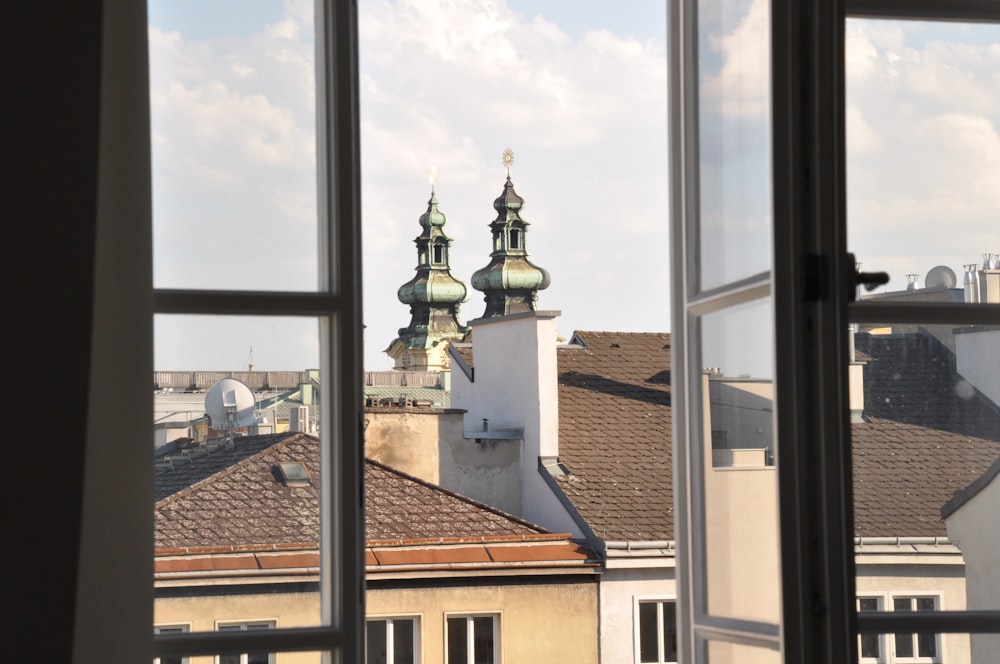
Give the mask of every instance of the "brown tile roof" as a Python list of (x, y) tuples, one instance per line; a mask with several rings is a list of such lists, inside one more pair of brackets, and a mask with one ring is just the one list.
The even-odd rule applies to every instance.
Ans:
[[(318, 495), (319, 464), (319, 440), (307, 434), (285, 434), (237, 438), (232, 449), (221, 449), (177, 467), (156, 472), (155, 545), (157, 549), (190, 549), (206, 547), (234, 547), (312, 545), (319, 540)], [(365, 468), (366, 537), (370, 540), (400, 540), (528, 536), (547, 532), (543, 528), (369, 460)], [(311, 474), (314, 486), (286, 487), (280, 477), (279, 462), (301, 461)]]
[(957, 371), (954, 353), (929, 334), (910, 333), (885, 335), (857, 334), (855, 340), (856, 348), (871, 356), (864, 368), (865, 415), (875, 418), (882, 418), (977, 437), (1000, 439), (1000, 411), (961, 379)]
[(1000, 454), (1000, 442), (879, 418), (871, 418), (868, 423), (852, 424), (853, 477), (855, 508), (855, 535), (862, 537), (948, 536), (941, 517), (941, 509), (952, 497), (987, 471)]
[(994, 404), (966, 384), (957, 373), (954, 354), (929, 334), (911, 333), (884, 335), (858, 334), (854, 343), (871, 357), (865, 367), (865, 423), (852, 424), (852, 449), (854, 469), (855, 536), (947, 536), (940, 509), (959, 492), (988, 470), (1000, 453), (1000, 414)]
[(565, 346), (558, 348), (559, 414), (559, 459), (570, 473), (555, 480), (597, 535), (608, 541), (673, 539), (670, 385), (670, 334), (579, 331), (571, 341), (586, 347)]

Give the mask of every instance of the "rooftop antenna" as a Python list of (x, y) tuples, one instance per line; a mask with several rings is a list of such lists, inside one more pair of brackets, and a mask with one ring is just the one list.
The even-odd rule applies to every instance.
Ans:
[(248, 367), (250, 372), (254, 372), (255, 366), (253, 358), (253, 348), (254, 347), (250, 346), (249, 357), (249, 363)]
[(212, 386), (205, 395), (205, 410), (211, 419), (213, 428), (225, 430), (227, 435), (227, 448), (232, 448), (234, 431), (240, 428), (247, 427), (253, 423), (256, 403), (252, 390), (243, 382), (234, 378), (223, 378)]
[(510, 177), (510, 169), (512, 164), (514, 160), (514, 153), (508, 146), (505, 150), (502, 156), (503, 163), (506, 169), (508, 178)]

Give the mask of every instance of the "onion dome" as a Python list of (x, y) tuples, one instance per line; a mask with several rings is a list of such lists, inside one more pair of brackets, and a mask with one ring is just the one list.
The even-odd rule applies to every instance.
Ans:
[[(426, 351), (438, 347), (442, 341), (464, 339), (470, 329), (461, 323), (458, 314), (461, 303), (467, 300), (468, 286), (451, 275), (449, 260), (451, 240), (444, 232), (446, 217), (438, 208), (438, 202), (433, 186), (426, 210), (419, 220), (422, 232), (414, 241), (417, 248), (418, 263), (415, 276), (397, 290), (398, 300), (410, 307), (411, 320), (407, 327), (399, 329), (399, 337), (385, 350), (397, 360), (397, 368), (423, 369), (441, 369), (440, 363), (432, 360)], [(444, 349), (442, 345), (434, 355), (441, 355)]]
[(526, 234), (528, 223), (519, 216), (524, 200), (515, 191), (509, 173), (509, 166), (513, 156), (509, 151), (505, 155), (505, 163), (508, 167), (508, 173), (503, 192), (493, 203), (498, 217), (490, 224), (493, 238), (493, 247), (490, 263), (473, 274), (471, 281), (473, 288), (483, 292), (486, 308), (482, 317), (486, 318), (536, 310), (537, 290), (548, 288), (551, 280), (549, 273), (529, 261), (526, 246)]

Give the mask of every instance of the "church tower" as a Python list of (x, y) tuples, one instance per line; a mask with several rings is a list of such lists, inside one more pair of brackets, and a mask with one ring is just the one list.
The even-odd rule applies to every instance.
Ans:
[(450, 274), (449, 253), (451, 240), (443, 231), (447, 217), (439, 211), (432, 171), (431, 194), (426, 212), (420, 217), (421, 233), (415, 240), (418, 258), (415, 276), (397, 290), (398, 299), (410, 307), (411, 320), (408, 327), (399, 330), (399, 337), (393, 341), (385, 351), (394, 361), (394, 369), (416, 371), (446, 371), (451, 368), (447, 350), (450, 342), (464, 340), (470, 329), (461, 323), (458, 316), (460, 304), (466, 300), (468, 292), (465, 284)]
[(482, 317), (486, 318), (536, 310), (537, 291), (548, 287), (550, 283), (549, 272), (529, 262), (526, 247), (526, 234), (528, 223), (521, 218), (520, 213), (524, 200), (516, 194), (510, 175), (510, 167), (513, 161), (513, 154), (508, 148), (502, 157), (507, 170), (507, 177), (503, 192), (492, 204), (499, 215), (490, 225), (492, 231), (493, 247), (490, 263), (473, 274), (471, 281), (473, 287), (485, 294), (486, 307)]

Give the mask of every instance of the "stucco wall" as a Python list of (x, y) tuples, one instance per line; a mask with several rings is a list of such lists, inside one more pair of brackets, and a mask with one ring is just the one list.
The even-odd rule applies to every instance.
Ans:
[(637, 647), (636, 636), (636, 601), (641, 600), (676, 600), (676, 586), (673, 567), (660, 566), (637, 569), (607, 569), (602, 576), (600, 587), (601, 624), (600, 640), (602, 664), (635, 664)]
[[(856, 594), (860, 597), (878, 597), (882, 599), (882, 606), (890, 610), (893, 597), (934, 596), (939, 598), (939, 607), (943, 610), (962, 610), (966, 608), (964, 566), (958, 563), (961, 557), (957, 555), (951, 556), (919, 557), (907, 555), (912, 564), (877, 564), (878, 556), (858, 556), (857, 563)], [(945, 664), (966, 664), (970, 661), (970, 640), (968, 634), (944, 634), (939, 637), (941, 662)], [(880, 644), (883, 656), (893, 648), (892, 635), (884, 635)], [(996, 657), (989, 657), (981, 662), (994, 662)]]
[[(947, 517), (946, 521), (949, 538), (962, 550), (966, 564), (966, 575), (968, 582), (966, 589), (967, 608), (971, 610), (996, 610), (1000, 605), (1000, 567), (997, 563), (1000, 550), (1000, 531), (995, 527), (997, 516), (1000, 512), (1000, 482), (994, 478), (963, 505)], [(990, 634), (976, 634), (971, 637), (971, 661), (975, 664), (986, 664), (995, 662), (1000, 651), (1000, 635)]]
[[(215, 631), (219, 623), (274, 621), (276, 627), (282, 628), (319, 625), (320, 606), (318, 593), (284, 593), (210, 596), (183, 598), (156, 598), (154, 610), (154, 626), (186, 625), (190, 631)], [(321, 658), (315, 653), (281, 653), (276, 660), (281, 664), (318, 664)], [(215, 657), (188, 657), (189, 664), (215, 664)]]
[(441, 449), (450, 447), (463, 438), (463, 418), (460, 412), (435, 409), (367, 409), (364, 416), (367, 423), (365, 431), (365, 455), (387, 465), (432, 483), (440, 484)]
[[(556, 349), (558, 342), (556, 323), (557, 312), (535, 312), (498, 318), (471, 321), (474, 361), (474, 382), (469, 382), (459, 370), (455, 372), (452, 385), (452, 407), (467, 410), (465, 427), (468, 436), (482, 428), (482, 419), (489, 419), (489, 430), (523, 429), (520, 452), (519, 487), (508, 472), (497, 465), (511, 457), (499, 456), (492, 450), (518, 441), (498, 441), (494, 446), (484, 445), (478, 453), (468, 447), (461, 450), (468, 464), (454, 467), (454, 474), (448, 475), (442, 470), (442, 484), (451, 488), (473, 485), (478, 495), (493, 496), (505, 509), (554, 531), (572, 533), (579, 538), (583, 533), (540, 474), (538, 466), (539, 455), (558, 456), (558, 394)], [(446, 481), (453, 478), (462, 482), (454, 487)], [(514, 490), (521, 492), (518, 501), (513, 500)]]
[(445, 624), (446, 614), (460, 613), (500, 613), (501, 663), (514, 664), (569, 662), (580, 664), (598, 663), (597, 584), (589, 579), (572, 583), (546, 583), (535, 585), (494, 585), (475, 587), (388, 589), (370, 588), (367, 594), (367, 616), (419, 616), (421, 627), (422, 662), (444, 662)]

